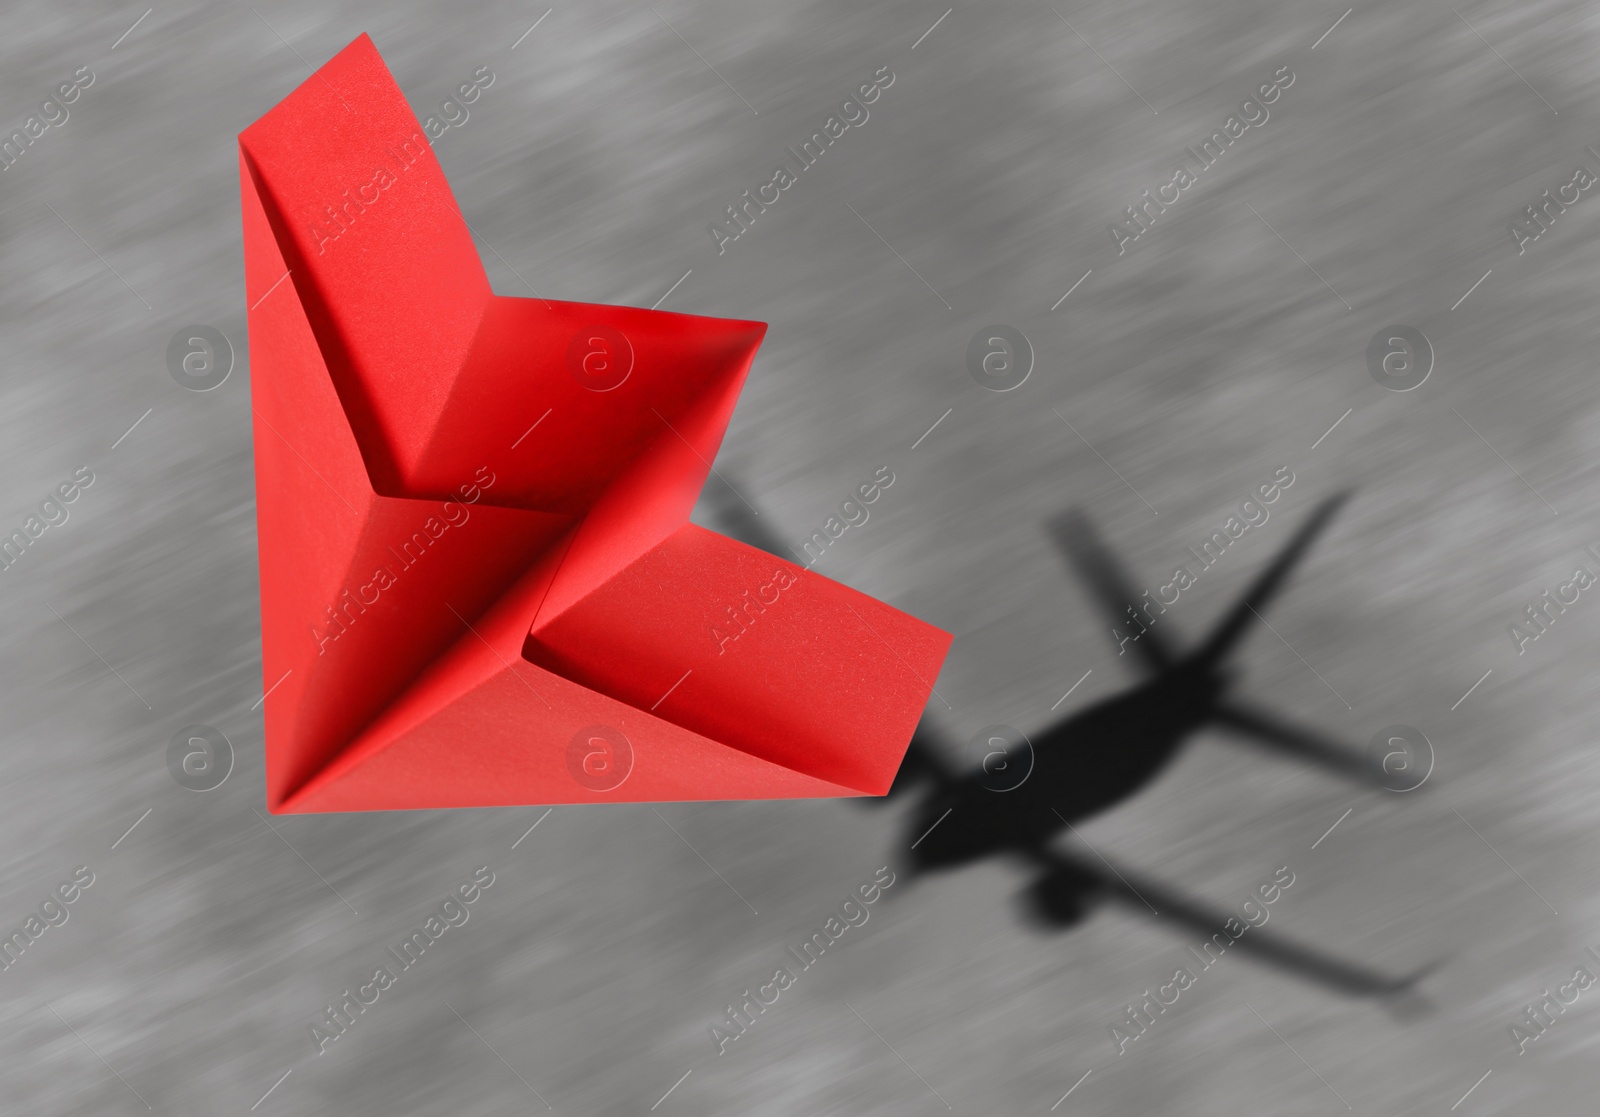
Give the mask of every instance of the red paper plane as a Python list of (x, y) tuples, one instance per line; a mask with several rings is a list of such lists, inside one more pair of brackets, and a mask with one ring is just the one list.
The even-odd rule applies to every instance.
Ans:
[(889, 787), (950, 643), (948, 634), (849, 588), (687, 522), (766, 326), (762, 323), (493, 295), (470, 233), (421, 128), (369, 38), (362, 35), (240, 136), (261, 579), (268, 808), (277, 813), (570, 803), (881, 795)]

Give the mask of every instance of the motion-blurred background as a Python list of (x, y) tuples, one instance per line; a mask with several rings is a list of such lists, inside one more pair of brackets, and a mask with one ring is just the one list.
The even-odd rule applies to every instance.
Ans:
[[(1600, 173), (1600, 8), (1575, 2), (1362, 5), (1254, 0), (938, 3), (313, 3), (114, 4), (33, 0), (0, 15), (0, 127), (17, 129), (84, 66), (94, 80), (0, 175), (5, 375), (0, 380), (0, 529), (9, 534), (81, 466), (95, 480), (0, 578), (4, 646), (0, 929), (17, 929), (79, 864), (95, 882), (0, 978), (0, 1092), (6, 1113), (561, 1114), (1296, 1114), (1582, 1112), (1599, 1083), (1600, 991), (1585, 993), (1520, 1054), (1508, 1027), (1600, 948), (1594, 841), (1600, 768), (1590, 757), (1600, 593), (1584, 595), (1520, 653), (1508, 625), (1592, 558), (1600, 421), (1591, 367), (1600, 203), (1580, 197), (1519, 255), (1512, 220), (1584, 165)], [(956, 633), (934, 705), (957, 741), (994, 722), (1033, 731), (1131, 682), (1128, 661), (1040, 528), (1045, 517), (1080, 506), (1151, 590), (1281, 466), (1296, 482), (1161, 621), (1171, 633), (1201, 633), (1323, 494), (1357, 492), (1241, 657), (1246, 693), (1361, 748), (1385, 725), (1414, 725), (1432, 741), (1438, 764), (1419, 793), (1365, 792), (1207, 734), (1150, 790), (1079, 830), (1104, 855), (1228, 908), (1284, 865), (1296, 875), (1269, 927), (1388, 971), (1436, 961), (1427, 1014), (1403, 1017), (1230, 953), (1120, 1055), (1109, 1027), (1184, 961), (1190, 935), (1112, 908), (1066, 934), (1039, 934), (1016, 917), (1021, 874), (997, 863), (892, 889), (871, 915), (720, 1055), (710, 1028), (902, 846), (900, 809), (830, 802), (689, 804), (271, 818), (263, 810), (255, 531), (235, 136), (360, 32), (369, 32), (423, 119), (485, 66), (496, 78), (435, 143), (498, 291), (762, 320), (772, 324), (716, 466), (781, 536), (798, 544), (882, 465), (897, 481), (816, 568)], [(319, 1056), (309, 1028), (480, 865), (496, 876), (472, 914)], [(721, 255), (707, 228), (883, 66), (896, 78), (854, 128)], [(1283, 66), (1294, 84), (1124, 255), (1109, 229)], [(168, 340), (192, 323), (220, 328), (238, 352), (232, 376), (211, 392), (186, 391), (167, 371)], [(238, 760), (222, 787), (196, 795), (168, 775), (167, 741), (192, 722), (227, 733)], [(975, 384), (965, 359), (972, 335), (995, 323), (1022, 331), (1037, 355), (1031, 378), (1005, 394)], [(1431, 377), (1405, 394), (1375, 383), (1365, 356), (1374, 333), (1398, 323), (1423, 331), (1437, 353)]]

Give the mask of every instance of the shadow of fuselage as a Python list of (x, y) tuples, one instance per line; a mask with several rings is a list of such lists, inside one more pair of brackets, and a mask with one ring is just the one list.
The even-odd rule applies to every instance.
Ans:
[[(1201, 665), (1184, 665), (1064, 719), (1030, 739), (1031, 749), (1008, 749), (1005, 756), (973, 768), (925, 795), (908, 817), (904, 830), (917, 839), (906, 854), (914, 870), (927, 871), (951, 868), (992, 856), (1037, 849), (1076, 823), (1113, 808), (1151, 784), (1177, 756), (1192, 735), (1214, 719), (1218, 701), (1227, 686), (1225, 678)], [(1032, 764), (1017, 786), (1006, 787), (1017, 778), (1015, 765)]]

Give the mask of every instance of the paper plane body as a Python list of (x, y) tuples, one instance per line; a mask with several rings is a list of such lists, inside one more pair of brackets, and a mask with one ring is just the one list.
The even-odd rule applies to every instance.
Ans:
[(890, 785), (949, 646), (948, 634), (857, 591), (688, 522), (766, 327), (761, 323), (493, 294), (473, 239), (422, 129), (369, 38), (359, 37), (239, 137), (260, 556), (267, 806), (280, 813), (606, 802), (882, 795)]

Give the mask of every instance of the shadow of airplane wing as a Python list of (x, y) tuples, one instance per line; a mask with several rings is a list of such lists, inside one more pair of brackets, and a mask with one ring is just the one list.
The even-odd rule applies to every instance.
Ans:
[(1283, 588), (1294, 567), (1300, 562), (1315, 540), (1352, 494), (1347, 491), (1332, 496), (1319, 503), (1308, 518), (1303, 522), (1277, 557), (1255, 580), (1211, 634), (1195, 656), (1201, 663), (1216, 663), (1225, 659), (1253, 619), (1258, 619)]
[[(1237, 949), (1310, 981), (1350, 995), (1389, 998), (1404, 996), (1438, 964), (1433, 964), (1403, 976), (1394, 976), (1371, 969), (1245, 923), (1232, 913), (1209, 907), (1166, 885), (1113, 867), (1109, 863), (1051, 849), (1037, 851), (1036, 860), (1046, 868), (1046, 874), (1034, 883), (1028, 894), (1033, 921), (1046, 927), (1059, 927), (1074, 924), (1098, 900), (1113, 899), (1134, 910), (1200, 933), (1197, 945), (1214, 942), (1212, 935), (1220, 936), (1229, 949)], [(1246, 928), (1235, 940), (1224, 928), (1231, 918)]]
[(1295, 725), (1269, 712), (1249, 704), (1230, 699), (1219, 704), (1213, 716), (1218, 725), (1236, 732), (1251, 744), (1280, 753), (1290, 758), (1314, 764), (1340, 776), (1358, 781), (1373, 787), (1383, 787), (1381, 774), (1365, 754), (1338, 744), (1316, 732)]

